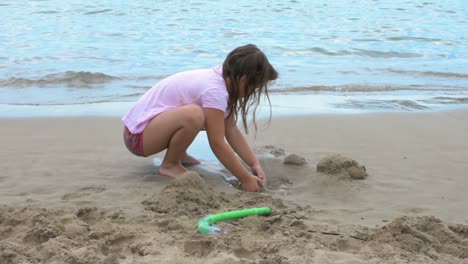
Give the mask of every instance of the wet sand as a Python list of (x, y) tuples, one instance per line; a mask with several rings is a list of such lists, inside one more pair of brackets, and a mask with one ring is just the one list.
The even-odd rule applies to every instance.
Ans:
[[(45, 118), (0, 120), (2, 131), (0, 155), (0, 263), (408, 263), (467, 263), (468, 257), (468, 183), (466, 179), (468, 166), (468, 111), (455, 112), (370, 114), (366, 115), (329, 115), (274, 118), (268, 129), (259, 131), (256, 139), (249, 137), (263, 164), (269, 180), (264, 192), (255, 194), (242, 192), (226, 184), (219, 172), (208, 170), (201, 165), (190, 168), (197, 173), (189, 173), (175, 180), (157, 175), (152, 159), (133, 157), (122, 144), (122, 126), (119, 118)], [(196, 230), (197, 220), (206, 215), (228, 210), (269, 205), (274, 211), (269, 217), (251, 217), (219, 224), (228, 232), (222, 235), (201, 235)], [(367, 178), (359, 180), (352, 179), (344, 172), (331, 173), (317, 172), (316, 166), (320, 159), (330, 154), (348, 157), (366, 168)], [(299, 162), (283, 162), (292, 153)]]

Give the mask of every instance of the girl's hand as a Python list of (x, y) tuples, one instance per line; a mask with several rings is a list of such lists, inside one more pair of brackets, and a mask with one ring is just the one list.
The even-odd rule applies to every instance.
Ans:
[(258, 177), (254, 175), (249, 175), (249, 177), (245, 179), (241, 182), (242, 189), (243, 189), (246, 191), (252, 192), (256, 192), (260, 191), (260, 187), (264, 185), (263, 184), (262, 180)]
[(262, 186), (266, 184), (267, 178), (266, 180), (266, 176), (260, 164), (257, 164), (251, 167), (251, 168), (254, 175), (255, 175), (262, 180)]

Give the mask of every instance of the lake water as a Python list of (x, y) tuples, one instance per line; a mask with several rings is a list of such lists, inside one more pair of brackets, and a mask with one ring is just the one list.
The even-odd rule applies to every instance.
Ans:
[(137, 98), (159, 80), (175, 72), (221, 64), (227, 53), (235, 47), (249, 43), (257, 44), (267, 55), (280, 74), (280, 79), (272, 86), (271, 97), (274, 113), (282, 114), (347, 113), (383, 111), (428, 111), (468, 106), (468, 2), (464, 0), (425, 1), (413, 0), (347, 1), (343, 0), (287, 1), (183, 1), (55, 0), (18, 1), (2, 0), (0, 6), (0, 116), (101, 115), (123, 115)]

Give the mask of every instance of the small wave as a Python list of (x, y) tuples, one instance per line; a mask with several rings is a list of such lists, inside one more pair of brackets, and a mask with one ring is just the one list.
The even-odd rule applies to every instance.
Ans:
[(135, 77), (127, 77), (127, 79), (139, 81), (157, 81), (161, 80), (170, 76), (170, 75), (165, 74), (167, 75), (147, 75)]
[(125, 87), (133, 89), (143, 89), (147, 90), (151, 88), (151, 86), (149, 85), (126, 85)]
[(413, 41), (430, 42), (439, 42), (443, 40), (441, 39), (433, 38), (415, 37), (388, 37), (390, 38), (386, 38), (386, 40), (393, 41)]
[(335, 107), (340, 108), (363, 109), (370, 109), (391, 110), (393, 109), (398, 110), (405, 110), (409, 111), (416, 110), (429, 110), (430, 108), (426, 106), (411, 100), (350, 100), (344, 103), (335, 104)]
[(343, 50), (337, 51), (330, 51), (326, 49), (317, 47), (313, 47), (315, 48), (311, 48), (310, 51), (318, 53), (325, 55), (334, 56), (340, 56), (353, 54), (351, 52)]
[(339, 56), (352, 55), (352, 52), (346, 51), (347, 50), (342, 50), (334, 51), (319, 47), (315, 47), (302, 49), (291, 49), (279, 47), (274, 47), (284, 55), (303, 55), (318, 54), (330, 56)]
[(230, 31), (231, 32), (227, 32), (223, 34), (223, 37), (226, 38), (236, 38), (248, 36), (249, 34), (244, 32), (240, 32)]
[(83, 105), (87, 105), (107, 103), (116, 103), (127, 102), (127, 100), (125, 99), (132, 98), (137, 98), (143, 94), (144, 93), (134, 93), (136, 94), (131, 94), (119, 96), (117, 96), (110, 98), (92, 100), (88, 101), (68, 102), (17, 102), (19, 103), (11, 102), (0, 102), (0, 105), (24, 106), (68, 106)]
[(216, 55), (218, 54), (211, 52), (204, 50), (196, 49), (192, 51), (194, 52), (192, 53), (198, 54), (200, 56), (214, 57), (218, 56)]
[(448, 86), (425, 86), (419, 85), (397, 86), (378, 86), (356, 85), (332, 86), (322, 86), (318, 85), (316, 86), (290, 87), (288, 88), (273, 88), (269, 89), (269, 93), (280, 93), (315, 92), (319, 93), (320, 92), (381, 92), (404, 91), (467, 91), (468, 89), (467, 87)]
[[(308, 55), (316, 53), (323, 55), (330, 56), (344, 56), (353, 55), (370, 58), (418, 58), (423, 56), (420, 54), (414, 53), (410, 53), (391, 51), (384, 51), (372, 50), (353, 48), (350, 50), (330, 50), (325, 48), (319, 47), (314, 47), (302, 49), (290, 49), (279, 47), (274, 48), (278, 50), (283, 54), (288, 55)], [(374, 41), (373, 39), (368, 41)]]
[(23, 106), (67, 106), (80, 105), (95, 104), (104, 103), (108, 101), (93, 101), (91, 102), (85, 102), (67, 103), (0, 103), (0, 105)]
[(60, 12), (52, 10), (48, 10), (50, 11), (41, 11), (33, 12), (33, 14), (56, 14), (60, 13)]
[(34, 79), (22, 78), (11, 77), (5, 80), (0, 80), (0, 87), (13, 87), (17, 88), (32, 87), (53, 87), (57, 86), (76, 87), (89, 87), (114, 81), (115, 80), (119, 80), (120, 78), (113, 76), (108, 75), (101, 73), (86, 72), (82, 72), (66, 71), (68, 72), (47, 75), (38, 79)]
[(364, 57), (377, 58), (415, 58), (422, 57), (422, 55), (421, 54), (413, 53), (409, 53), (390, 51), (381, 51), (371, 50), (353, 48), (355, 49), (352, 49), (357, 51), (352, 54), (359, 55)]
[(362, 42), (377, 42), (381, 40), (378, 39), (368, 38), (366, 39), (352, 39), (353, 41)]
[(132, 93), (134, 94), (129, 94), (123, 95), (117, 98), (121, 99), (125, 98), (138, 97), (142, 96), (144, 93)]
[(424, 100), (422, 100), (423, 102), (433, 104), (468, 104), (468, 98), (466, 97), (452, 97), (440, 96), (438, 97), (434, 97), (430, 99)]
[(106, 9), (102, 10), (92, 11), (84, 13), (84, 15), (92, 15), (108, 12), (113, 10), (111, 9)]
[(385, 71), (393, 73), (408, 75), (412, 75), (428, 77), (452, 78), (462, 79), (466, 79), (468, 78), (468, 74), (460, 73), (444, 72), (424, 71), (411, 71), (401, 70), (389, 69), (385, 69)]

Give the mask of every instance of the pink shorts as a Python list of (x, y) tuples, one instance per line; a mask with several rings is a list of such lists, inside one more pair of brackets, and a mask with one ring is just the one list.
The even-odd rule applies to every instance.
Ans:
[(144, 154), (143, 147), (143, 133), (138, 134), (134, 134), (130, 132), (126, 126), (125, 125), (123, 135), (125, 144), (128, 150), (132, 153), (137, 156), (146, 157)]

